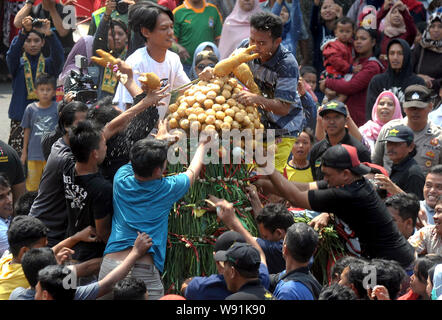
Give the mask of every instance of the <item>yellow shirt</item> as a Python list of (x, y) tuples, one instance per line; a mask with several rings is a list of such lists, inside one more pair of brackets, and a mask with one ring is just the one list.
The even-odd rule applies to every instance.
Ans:
[(285, 168), (284, 166), (284, 175), (289, 181), (293, 181), (303, 183), (315, 182), (314, 181), (310, 164), (308, 167), (299, 169), (300, 168), (296, 168), (292, 167), (287, 161)]
[(21, 264), (11, 263), (12, 259), (12, 253), (3, 257), (0, 261), (0, 300), (8, 300), (11, 293), (15, 288), (20, 287), (28, 288), (30, 286), (24, 274)]

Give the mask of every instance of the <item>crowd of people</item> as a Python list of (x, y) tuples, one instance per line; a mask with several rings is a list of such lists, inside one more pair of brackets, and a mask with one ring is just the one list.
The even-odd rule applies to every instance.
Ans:
[[(152, 300), (165, 299), (214, 300), (442, 300), (442, 114), (442, 2), (401, 0), (365, 1), (311, 0), (307, 11), (298, 0), (175, 1), (107, 0), (91, 15), (88, 34), (73, 42), (73, 29), (65, 25), (63, 4), (48, 0), (35, 5), (33, 0), (28, 0), (15, 7), (4, 5), (3, 67), (13, 86), (8, 114), (11, 121), (9, 142), (0, 141), (0, 300)], [(189, 190), (204, 168), (203, 159), (210, 139), (202, 138), (185, 172), (166, 175), (168, 150), (177, 137), (167, 127), (168, 106), (184, 86), (196, 79), (211, 80), (218, 62), (238, 53), (253, 56), (247, 63), (261, 94), (244, 89), (235, 96), (240, 104), (258, 107), (264, 128), (275, 132), (276, 152), (272, 172), (257, 176), (246, 188), (259, 234), (254, 236), (240, 221), (231, 202), (211, 196), (208, 201), (227, 230), (217, 238), (212, 252), (217, 274), (191, 277), (172, 295), (163, 287), (168, 231), (168, 217), (172, 208)], [(347, 253), (332, 262), (328, 278), (319, 283), (311, 269), (320, 241), (320, 231), (329, 225), (336, 229)], [(161, 79), (161, 88), (152, 90), (140, 82), (139, 75), (151, 71)], [(102, 49), (116, 58), (116, 64), (99, 65), (91, 61)], [(311, 217), (309, 223), (294, 222), (301, 209)], [(253, 52), (240, 51), (254, 45)]]

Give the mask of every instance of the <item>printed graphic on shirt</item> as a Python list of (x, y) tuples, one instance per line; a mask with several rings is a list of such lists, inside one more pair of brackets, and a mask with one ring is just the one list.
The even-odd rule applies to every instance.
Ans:
[(0, 162), (8, 162), (8, 157), (4, 152), (2, 148), (0, 146)]
[(48, 133), (52, 131), (52, 129), (55, 125), (55, 119), (49, 115), (45, 116), (38, 116), (35, 122), (34, 126), (36, 130), (35, 132), (35, 136), (42, 136), (46, 133)]
[(85, 200), (87, 197), (87, 191), (85, 190), (81, 187), (73, 183), (71, 177), (69, 176), (63, 175), (63, 179), (65, 188), (65, 197), (66, 199), (69, 203), (71, 208), (73, 209), (77, 209), (82, 210), (85, 205)]

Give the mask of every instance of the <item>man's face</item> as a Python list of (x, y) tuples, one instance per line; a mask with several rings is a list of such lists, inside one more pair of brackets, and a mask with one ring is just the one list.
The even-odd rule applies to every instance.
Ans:
[(233, 281), (232, 277), (234, 272), (234, 268), (228, 261), (224, 262), (223, 276), (227, 286), (227, 289), (232, 292), (233, 292)]
[(265, 62), (271, 59), (273, 55), (276, 51), (278, 47), (282, 40), (282, 38), (273, 39), (270, 31), (264, 31), (258, 30), (252, 27), (250, 29), (250, 46), (256, 45), (256, 50), (255, 48), (254, 53), (258, 53), (262, 62)]
[(12, 215), (13, 213), (13, 205), (11, 188), (9, 187), (0, 187), (0, 217), (6, 219)]
[(395, 222), (399, 230), (403, 236), (407, 239), (412, 235), (413, 231), (411, 220), (411, 218), (407, 219), (405, 222), (399, 214), (399, 210), (396, 209), (390, 206), (388, 207), (387, 207)]
[(307, 73), (305, 74), (304, 74), (303, 78), (310, 86), (313, 92), (314, 91), (316, 90), (317, 82), (317, 75), (313, 73)]
[(324, 176), (324, 179), (328, 184), (331, 187), (341, 186), (346, 184), (346, 179), (345, 172), (340, 170), (322, 165), (321, 169)]
[(322, 116), (323, 122), (323, 126), (326, 132), (329, 136), (334, 136), (343, 133), (345, 130), (346, 121), (346, 117), (342, 114), (337, 112), (332, 111), (328, 111)]
[(25, 41), (23, 46), (24, 50), (27, 54), (35, 56), (36, 55), (40, 54), (41, 50), (44, 45), (44, 40), (39, 37), (36, 33), (32, 32), (30, 33), (29, 33)]
[(398, 164), (399, 163), (408, 156), (409, 153), (413, 150), (414, 146), (413, 144), (412, 144), (408, 146), (406, 142), (395, 142), (387, 141), (386, 147), (387, 151), (387, 154), (390, 159), (394, 164)]
[(432, 105), (430, 102), (427, 108), (410, 107), (404, 108), (404, 111), (407, 116), (408, 120), (410, 124), (415, 125), (421, 126), (426, 124), (428, 121), (428, 115), (432, 110)]
[(263, 223), (259, 223), (258, 225), (258, 229), (262, 239), (270, 241), (280, 241), (281, 239), (281, 234), (277, 232), (276, 231), (272, 233), (271, 231), (264, 227)]
[(423, 191), (424, 198), (426, 202), (429, 207), (434, 208), (436, 204), (437, 199), (441, 194), (442, 196), (442, 175), (429, 173), (426, 178)]
[(398, 71), (402, 68), (404, 60), (404, 58), (403, 49), (401, 45), (397, 43), (394, 43), (394, 44), (390, 46), (388, 53), (388, 60), (393, 70)]
[(156, 22), (155, 29), (151, 31), (143, 27), (141, 28), (143, 33), (147, 39), (148, 44), (152, 46), (152, 47), (156, 47), (164, 49), (168, 49), (172, 46), (174, 33), (173, 27), (173, 23), (169, 16), (165, 13), (161, 13), (158, 17)]

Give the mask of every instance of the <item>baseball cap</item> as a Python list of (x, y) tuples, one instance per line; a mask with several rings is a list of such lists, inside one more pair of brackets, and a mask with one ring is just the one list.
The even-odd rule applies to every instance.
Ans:
[(403, 125), (398, 125), (393, 127), (389, 130), (387, 136), (381, 141), (400, 142), (405, 142), (409, 143), (413, 142), (414, 138), (414, 134), (412, 130), (407, 126)]
[(334, 100), (332, 100), (327, 103), (328, 104), (323, 105), (321, 110), (319, 113), (320, 116), (323, 116), (326, 112), (331, 111), (337, 112), (342, 114), (347, 117), (347, 110), (344, 103)]
[(428, 107), (428, 103), (431, 101), (432, 95), (432, 91), (425, 86), (421, 85), (411, 85), (406, 88), (404, 93), (405, 97), (405, 100), (403, 104), (403, 108), (415, 107), (420, 108), (424, 108)]
[(247, 243), (235, 243), (227, 250), (219, 250), (215, 255), (215, 261), (227, 261), (233, 265), (236, 268), (241, 270), (253, 272), (254, 271), (258, 271), (261, 262), (260, 255), (257, 249)]
[(328, 167), (340, 169), (349, 169), (354, 173), (360, 175), (364, 175), (371, 172), (371, 168), (361, 163), (358, 157), (357, 150), (354, 146), (343, 144), (338, 144), (327, 149), (322, 158), (322, 164)]
[(237, 242), (244, 243), (246, 242), (243, 236), (239, 233), (235, 231), (226, 231), (218, 237), (215, 243), (214, 247), (214, 251), (217, 252), (221, 250), (224, 251), (228, 250), (233, 244)]

